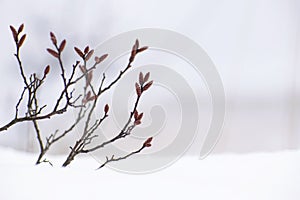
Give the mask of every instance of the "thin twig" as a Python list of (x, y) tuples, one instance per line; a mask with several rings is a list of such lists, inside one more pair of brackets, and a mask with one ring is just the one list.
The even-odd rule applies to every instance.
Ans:
[(105, 162), (99, 167), (96, 169), (101, 169), (103, 167), (107, 164), (111, 162), (119, 161), (122, 160), (126, 159), (131, 156), (135, 154), (137, 154), (141, 152), (144, 148), (151, 147), (151, 143), (153, 138), (151, 137), (147, 139), (143, 144), (141, 148), (126, 155), (122, 157), (114, 158), (114, 154), (110, 159), (106, 156), (106, 162)]
[(109, 163), (112, 162), (118, 161), (126, 159), (131, 156), (135, 154), (137, 154), (141, 152), (144, 148), (145, 148), (147, 147), (143, 145), (141, 148), (128, 154), (127, 155), (122, 157), (114, 158), (114, 154), (110, 159), (107, 157), (106, 156), (106, 160), (99, 168), (98, 166), (97, 170), (102, 168)]

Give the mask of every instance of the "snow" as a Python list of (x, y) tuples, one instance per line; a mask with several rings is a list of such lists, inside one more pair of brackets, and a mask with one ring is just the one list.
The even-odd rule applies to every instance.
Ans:
[(254, 200), (265, 199), (279, 200), (286, 199), (293, 200), (299, 199), (300, 193), (298, 188), (300, 184), (299, 161), (300, 151), (288, 151), (273, 153), (263, 153), (236, 155), (238, 154), (228, 154), (212, 155), (203, 160), (198, 160), (197, 157), (189, 157), (185, 156), (169, 167), (161, 171), (155, 173), (139, 175), (135, 175), (117, 172), (107, 168), (99, 170), (93, 170), (99, 165), (91, 156), (81, 157), (76, 160), (68, 168), (62, 168), (58, 165), (63, 161), (63, 156), (50, 156), (49, 159), (53, 160), (54, 168), (45, 163), (39, 166), (33, 165), (36, 155), (17, 151), (1, 147), (0, 152), (0, 199), (6, 200), (15, 199), (29, 200), (40, 199), (133, 199), (205, 199), (205, 200), (226, 199), (235, 200), (233, 199)]

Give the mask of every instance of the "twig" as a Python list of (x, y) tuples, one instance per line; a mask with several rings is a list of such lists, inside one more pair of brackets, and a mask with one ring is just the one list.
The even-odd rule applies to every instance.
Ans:
[(131, 156), (135, 154), (136, 154), (140, 153), (143, 149), (151, 146), (152, 137), (151, 137), (146, 140), (141, 148), (126, 155), (122, 157), (114, 158), (114, 154), (110, 159), (106, 156), (106, 160), (101, 166), (97, 168), (97, 170), (102, 168), (109, 163), (112, 162), (118, 161), (126, 159)]
[[(93, 147), (89, 147), (94, 139), (99, 136), (95, 132), (101, 125), (108, 116), (109, 106), (107, 103), (104, 107), (104, 113), (102, 117), (92, 121), (92, 116), (96, 109), (101, 95), (113, 87), (132, 66), (137, 54), (147, 49), (149, 47), (139, 47), (138, 39), (133, 46), (129, 60), (125, 68), (121, 70), (117, 77), (104, 88), (104, 84), (106, 77), (104, 73), (98, 89), (92, 84), (93, 70), (109, 55), (105, 54), (100, 57), (94, 56), (95, 61), (93, 65), (88, 68), (87, 61), (94, 55), (94, 50), (86, 46), (83, 51), (76, 47), (74, 47), (75, 52), (81, 57), (83, 64), (82, 66), (78, 60), (73, 64), (70, 73), (68, 74), (63, 62), (62, 53), (66, 45), (66, 40), (62, 40), (59, 44), (54, 33), (50, 32), (50, 38), (54, 48), (47, 48), (48, 53), (58, 61), (63, 88), (59, 91), (58, 96), (52, 109), (46, 113), (43, 112), (47, 105), (43, 105), (39, 103), (38, 93), (42, 87), (50, 70), (49, 64), (45, 67), (43, 76), (40, 78), (34, 73), (28, 76), (26, 75), (20, 55), (20, 50), (26, 38), (26, 34), (22, 34), (24, 27), (23, 24), (16, 30), (12, 25), (10, 27), (16, 47), (16, 52), (15, 54), (22, 79), (24, 83), (24, 87), (15, 107), (15, 116), (10, 122), (0, 127), (0, 132), (8, 129), (15, 124), (28, 121), (31, 121), (33, 124), (40, 151), (36, 164), (46, 162), (52, 165), (52, 163), (43, 158), (52, 145), (59, 141), (74, 130), (75, 127), (84, 119), (85, 119), (81, 137), (76, 141), (63, 165), (67, 167), (78, 154), (91, 152), (99, 149), (117, 140), (125, 137), (130, 134), (135, 127), (141, 123), (143, 113), (138, 114), (137, 107), (143, 92), (150, 88), (153, 82), (148, 80), (151, 73), (147, 73), (144, 77), (143, 73), (139, 73), (139, 81), (135, 84), (137, 97), (135, 103), (127, 121), (119, 134), (107, 141)], [(58, 136), (59, 130), (57, 130), (43, 140), (39, 123), (40, 120), (49, 119), (53, 116), (62, 114), (68, 111), (70, 107), (79, 110), (77, 117), (73, 123)], [(83, 88), (83, 92), (76, 97), (73, 97), (74, 88), (71, 92), (71, 87), (85, 77), (85, 85)], [(139, 152), (144, 148), (150, 146), (151, 140), (144, 144), (142, 148), (123, 157), (107, 159), (107, 161), (104, 165), (109, 162), (121, 160)], [(26, 112), (22, 115), (18, 112), (24, 101), (26, 101)], [(75, 77), (78, 67), (82, 71), (82, 75)], [(77, 102), (81, 100), (79, 104)]]
[[(97, 145), (91, 148), (86, 148), (87, 145), (91, 143), (91, 141), (94, 137), (93, 138), (92, 134), (98, 127), (105, 118), (101, 119), (98, 125), (96, 122), (96, 126), (90, 129), (89, 128), (90, 117), (92, 112), (96, 105), (97, 99), (97, 98), (94, 100), (92, 108), (89, 113), (84, 129), (83, 133), (81, 137), (75, 144), (71, 149), (71, 151), (66, 160), (63, 164), (64, 167), (70, 164), (78, 154), (83, 153), (87, 153), (95, 151), (103, 147), (129, 135), (134, 128), (141, 123), (141, 120), (143, 116), (143, 113), (138, 113), (137, 109), (142, 93), (150, 88), (153, 82), (154, 81), (151, 81), (147, 82), (150, 76), (150, 73), (147, 73), (144, 77), (143, 73), (140, 73), (139, 78), (139, 83), (135, 83), (137, 97), (132, 111), (130, 113), (128, 120), (118, 135), (107, 141), (106, 141), (99, 145)], [(132, 125), (129, 124), (132, 122), (132, 121), (133, 116), (135, 119)], [(101, 83), (100, 88), (104, 80), (105, 76), (104, 75)], [(101, 92), (101, 89), (99, 89), (99, 92)], [(108, 109), (106, 109), (107, 113)], [(88, 131), (91, 130), (93, 131)]]

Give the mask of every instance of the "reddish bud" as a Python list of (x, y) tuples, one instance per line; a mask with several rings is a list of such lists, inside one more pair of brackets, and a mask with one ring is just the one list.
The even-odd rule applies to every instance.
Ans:
[(144, 47), (137, 49), (137, 53), (143, 52), (144, 51), (148, 49), (148, 46), (144, 46)]
[(76, 47), (74, 47), (74, 49), (78, 55), (82, 58), (84, 57), (84, 55), (80, 49)]
[(109, 110), (109, 105), (107, 103), (104, 108), (105, 115), (106, 114), (107, 114)]
[(96, 99), (97, 97), (98, 96), (93, 96), (89, 98), (88, 97), (87, 101), (92, 101)]
[(82, 102), (84, 105), (88, 102), (87, 101), (85, 97), (82, 101)]
[(97, 65), (98, 64), (100, 63), (100, 58), (97, 56), (96, 55), (94, 59)]
[(26, 38), (26, 34), (24, 34), (21, 38), (18, 44), (18, 45), (20, 48), (23, 44)]
[(79, 65), (79, 67), (82, 72), (82, 73), (86, 73), (87, 70), (84, 65)]
[(86, 86), (88, 86), (90, 84), (93, 77), (93, 71), (90, 71), (87, 76), (86, 82)]
[(134, 112), (134, 114), (135, 122), (137, 119), (139, 114), (138, 113), (136, 109)]
[(145, 76), (144, 77), (144, 83), (148, 81), (150, 76), (150, 72), (147, 72)]
[(134, 126), (135, 124), (136, 126), (141, 124), (141, 122), (142, 121), (138, 120), (134, 122)]
[(134, 112), (134, 116), (135, 122), (134, 120), (134, 125), (138, 125), (141, 124), (141, 120), (143, 116), (143, 113), (138, 114), (138, 112), (136, 109)]
[(138, 97), (141, 96), (141, 92), (142, 94), (141, 90), (140, 85), (139, 87), (138, 83), (135, 83), (136, 91)]
[(131, 55), (129, 61), (132, 62), (133, 62), (134, 59), (136, 55), (139, 43), (137, 39), (136, 41), (132, 48)]
[(64, 49), (66, 45), (66, 40), (63, 40), (60, 45), (59, 47), (59, 51), (62, 52)]
[(131, 53), (132, 55), (134, 51), (134, 56), (136, 54), (137, 48), (135, 43), (132, 47), (132, 53)]
[(94, 52), (94, 50), (90, 50), (85, 58), (86, 61), (88, 61), (92, 56)]
[(135, 46), (133, 46), (133, 50), (131, 51), (131, 55), (132, 59), (134, 59), (136, 55), (137, 51), (135, 48), (134, 50)]
[(56, 45), (57, 44), (57, 40), (55, 34), (52, 32), (50, 32), (50, 38), (53, 44)]
[(96, 56), (95, 58), (95, 62), (98, 64), (104, 60), (108, 57), (108, 54), (105, 54), (100, 57), (100, 58)]
[(50, 71), (50, 66), (48, 64), (44, 70), (44, 76), (46, 76)]
[(135, 56), (136, 53), (135, 52), (133, 56), (133, 50), (132, 53), (129, 59), (129, 61), (131, 64), (134, 60)]
[(144, 91), (148, 90), (152, 85), (153, 83), (153, 81), (151, 81), (147, 83), (143, 88)]
[(143, 113), (141, 113), (137, 116), (136, 120), (141, 120), (143, 116)]
[(135, 43), (136, 51), (139, 47), (139, 43), (138, 39), (136, 39)]
[(10, 27), (13, 37), (15, 41), (18, 41), (18, 34), (16, 30), (13, 26), (10, 25)]
[(89, 46), (86, 46), (84, 50), (84, 54), (87, 54), (89, 51)]
[(151, 144), (153, 137), (148, 138), (144, 143), (143, 146), (146, 147), (151, 147)]
[(59, 54), (55, 51), (49, 48), (47, 48), (48, 53), (57, 58), (59, 57)]
[(18, 34), (22, 32), (24, 28), (24, 24), (22, 24), (19, 26), (18, 33)]
[(88, 91), (87, 96), (86, 94), (86, 99), (89, 99), (91, 96), (91, 91)]
[(98, 97), (96, 96), (91, 96), (91, 91), (88, 91), (88, 92), (83, 100), (82, 99), (83, 104), (85, 104), (90, 101), (94, 100)]
[(139, 84), (142, 85), (143, 85), (144, 81), (143, 74), (141, 71), (139, 74)]

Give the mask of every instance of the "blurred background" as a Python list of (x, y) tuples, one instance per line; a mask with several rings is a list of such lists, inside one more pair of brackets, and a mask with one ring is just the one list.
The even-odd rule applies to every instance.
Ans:
[[(243, 153), (269, 151), (278, 151), (300, 148), (300, 27), (300, 2), (296, 0), (230, 0), (226, 1), (214, 0), (206, 1), (198, 0), (176, 1), (167, 0), (163, 1), (159, 0), (144, 1), (138, 0), (118, 1), (114, 0), (108, 1), (101, 0), (87, 1), (72, 0), (58, 1), (34, 1), (0, 0), (0, 64), (0, 89), (1, 93), (0, 104), (0, 124), (6, 124), (14, 115), (14, 108), (23, 87), (13, 53), (15, 49), (9, 28), (11, 24), (18, 27), (21, 23), (25, 23), (25, 31), (28, 35), (23, 51), (23, 57), (29, 73), (41, 71), (47, 63), (55, 65), (53, 60), (44, 49), (50, 47), (49, 36), (49, 31), (54, 31), (60, 39), (66, 38), (70, 49), (74, 45), (82, 47), (88, 44), (95, 46), (115, 35), (128, 31), (141, 28), (160, 28), (172, 30), (185, 35), (200, 45), (207, 53), (215, 64), (223, 81), (226, 97), (226, 117), (221, 138), (215, 148), (213, 153), (222, 153), (226, 152)], [(38, 147), (30, 125), (25, 123), (16, 126), (0, 135), (0, 144), (22, 150), (33, 151)], [(196, 141), (190, 150), (191, 154), (198, 154), (200, 141)], [(71, 49), (67, 54), (66, 62), (71, 63), (75, 56)], [(52, 96), (50, 92), (43, 91), (45, 100)], [(56, 79), (54, 78), (49, 82), (55, 87)]]

